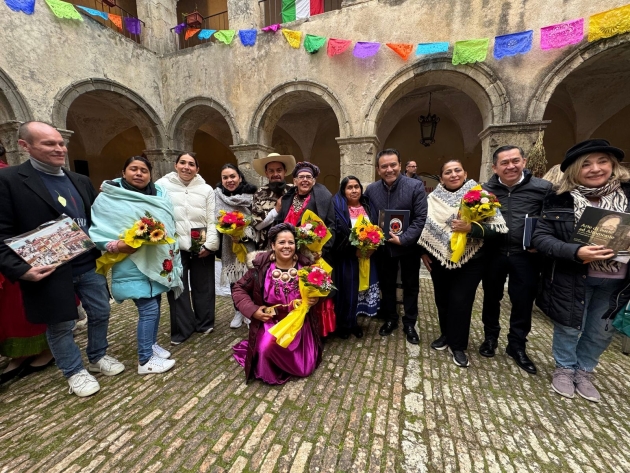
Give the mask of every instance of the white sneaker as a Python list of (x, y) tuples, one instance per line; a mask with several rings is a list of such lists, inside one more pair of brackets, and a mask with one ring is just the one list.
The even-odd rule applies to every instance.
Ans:
[(171, 369), (175, 364), (175, 360), (172, 360), (160, 358), (154, 355), (149, 360), (146, 364), (142, 365), (138, 365), (138, 374), (142, 375), (149, 374), (154, 374), (163, 373)]
[(106, 355), (96, 363), (90, 363), (87, 369), (91, 372), (101, 373), (107, 376), (113, 376), (123, 372), (125, 368), (124, 365), (114, 358)]
[(243, 317), (243, 323), (244, 323), (248, 326), (250, 325), (251, 321), (252, 320), (244, 316)]
[(244, 317), (242, 313), (239, 312), (241, 311), (236, 311), (233, 319), (230, 324), (230, 328), (236, 329), (237, 328), (241, 327), (243, 322)]
[(69, 394), (73, 393), (80, 397), (86, 397), (92, 395), (100, 390), (100, 386), (98, 382), (87, 370), (84, 369), (68, 378), (69, 390)]
[(152, 347), (153, 355), (154, 355), (159, 358), (165, 359), (169, 359), (171, 355), (171, 352), (163, 348), (157, 344), (153, 344)]
[(203, 334), (208, 334), (212, 333), (214, 329), (212, 328), (214, 327), (212, 327), (208, 329), (203, 332)]

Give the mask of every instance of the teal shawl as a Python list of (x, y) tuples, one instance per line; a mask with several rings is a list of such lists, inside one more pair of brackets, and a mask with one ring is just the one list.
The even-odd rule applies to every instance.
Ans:
[[(92, 209), (92, 224), (89, 231), (90, 237), (102, 251), (108, 242), (116, 240), (148, 211), (155, 219), (163, 223), (168, 236), (177, 240), (172, 203), (163, 189), (156, 185), (157, 192), (156, 196), (147, 195), (122, 188), (103, 182), (102, 191), (94, 202)], [(143, 245), (134, 253), (128, 257), (142, 274), (151, 280), (156, 282), (173, 290), (175, 297), (179, 296), (183, 290), (181, 260), (177, 243), (171, 244)], [(163, 276), (163, 263), (167, 260), (172, 260), (174, 270)], [(114, 182), (121, 182), (118, 177)]]

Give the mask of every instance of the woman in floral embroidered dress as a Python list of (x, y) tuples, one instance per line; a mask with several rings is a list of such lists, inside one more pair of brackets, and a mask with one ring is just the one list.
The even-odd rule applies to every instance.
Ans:
[[(277, 344), (274, 336), (269, 333), (270, 329), (287, 315), (293, 307), (293, 300), (300, 299), (298, 269), (309, 264), (308, 259), (296, 252), (295, 239), (295, 229), (291, 224), (282, 223), (271, 228), (267, 234), (272, 247), (271, 251), (257, 253), (250, 265), (251, 269), (233, 286), (232, 295), (235, 304), (240, 312), (251, 321), (248, 340), (244, 340), (233, 347), (235, 360), (245, 368), (247, 382), (254, 377), (270, 384), (284, 384), (292, 376), (307, 377), (316, 369), (321, 360), (322, 347), (318, 332), (318, 320), (311, 309), (305, 319), (302, 327), (288, 347), (284, 348)], [(305, 302), (311, 307), (318, 302), (318, 298), (310, 298)], [(267, 313), (264, 309), (275, 305), (272, 313)]]
[[(369, 289), (359, 292), (359, 250), (351, 245), (349, 239), (351, 231), (360, 215), (375, 223), (378, 219), (378, 210), (370, 206), (369, 200), (363, 193), (363, 188), (358, 178), (354, 176), (347, 176), (341, 182), (339, 192), (334, 196), (333, 201), (335, 212), (335, 231), (336, 237), (331, 260), (334, 267), (333, 275), (334, 283), (338, 290), (335, 302), (335, 310), (337, 318), (337, 328), (336, 332), (341, 338), (346, 339), (353, 333), (358, 339), (364, 335), (362, 329), (358, 323), (358, 315), (375, 316), (380, 306), (380, 301), (378, 280), (375, 263), (370, 265), (370, 274)], [(372, 250), (367, 256), (372, 256)]]

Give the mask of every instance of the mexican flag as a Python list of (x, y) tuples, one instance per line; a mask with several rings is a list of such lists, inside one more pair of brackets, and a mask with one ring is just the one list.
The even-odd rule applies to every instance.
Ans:
[(324, 0), (282, 0), (282, 22), (285, 23), (300, 19), (309, 18), (310, 16), (319, 14), (324, 12)]

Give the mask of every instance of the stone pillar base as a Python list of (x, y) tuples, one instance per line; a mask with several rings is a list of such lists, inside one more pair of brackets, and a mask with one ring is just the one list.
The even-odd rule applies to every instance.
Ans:
[(11, 166), (18, 165), (28, 160), (29, 158), (28, 154), (18, 145), (18, 140), (17, 133), (21, 122), (17, 121), (8, 121), (0, 125), (0, 138), (6, 150), (6, 156), (7, 164)]
[(340, 148), (340, 175), (341, 179), (349, 175), (354, 175), (360, 180), (364, 187), (375, 180), (376, 164), (376, 157), (380, 144), (378, 137), (374, 135), (370, 136), (341, 138), (335, 138)]
[(236, 157), (238, 166), (241, 171), (245, 176), (248, 182), (257, 186), (263, 186), (267, 181), (267, 179), (259, 175), (253, 168), (252, 164), (254, 159), (266, 157), (268, 154), (274, 151), (274, 149), (268, 146), (260, 144), (242, 144), (238, 145), (231, 145), (230, 148)]
[(538, 122), (521, 122), (496, 125), (490, 125), (478, 135), (482, 142), (482, 156), (480, 174), (480, 182), (485, 182), (493, 175), (492, 166), (492, 156), (495, 150), (501, 146), (510, 145), (521, 147), (525, 153), (526, 157), (538, 138), (539, 130), (545, 130), (550, 121), (540, 121)]
[(174, 170), (175, 159), (179, 153), (177, 150), (167, 149), (154, 149), (150, 150), (143, 150), (147, 158), (151, 163), (153, 167), (152, 176), (152, 180), (155, 181)]

